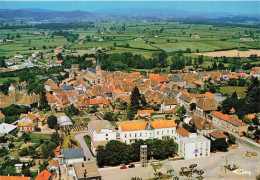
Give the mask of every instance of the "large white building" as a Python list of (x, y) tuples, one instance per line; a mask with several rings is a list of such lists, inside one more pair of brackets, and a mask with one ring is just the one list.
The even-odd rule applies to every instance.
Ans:
[(191, 133), (187, 136), (189, 137), (184, 137), (180, 139), (179, 148), (178, 146), (179, 150), (178, 151), (181, 156), (185, 158), (183, 159), (192, 159), (204, 157), (209, 157), (210, 155), (210, 140), (206, 138), (203, 136), (197, 136), (197, 134), (195, 133)]
[(118, 132), (120, 135), (120, 140), (126, 144), (130, 144), (138, 140), (143, 139), (141, 140), (154, 139), (162, 139), (173, 138), (175, 134), (176, 129), (176, 125), (174, 120), (155, 120), (157, 121), (141, 122), (128, 122), (120, 123), (118, 126)]
[(109, 121), (105, 120), (96, 120), (94, 121), (90, 121), (88, 124), (89, 135), (91, 139), (91, 141), (95, 141), (93, 142), (99, 141), (97, 142), (103, 141), (116, 140), (116, 135), (117, 135), (116, 131)]

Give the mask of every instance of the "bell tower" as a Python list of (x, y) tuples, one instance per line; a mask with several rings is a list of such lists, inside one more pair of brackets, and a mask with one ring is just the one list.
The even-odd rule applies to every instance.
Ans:
[(99, 60), (97, 60), (96, 65), (96, 71), (95, 84), (99, 84), (102, 83), (102, 77), (101, 66), (99, 62)]

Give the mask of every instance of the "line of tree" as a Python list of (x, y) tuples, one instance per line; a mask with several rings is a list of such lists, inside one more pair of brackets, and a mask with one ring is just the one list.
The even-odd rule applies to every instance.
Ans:
[(147, 141), (139, 140), (129, 145), (126, 144), (119, 141), (113, 140), (109, 141), (104, 148), (104, 146), (99, 146), (97, 149), (97, 162), (100, 167), (107, 166), (114, 166), (122, 164), (128, 164), (132, 162), (135, 162), (140, 161), (140, 146), (143, 145), (147, 145), (148, 147), (147, 151), (148, 159), (152, 157), (156, 159), (165, 159), (169, 157), (172, 157), (176, 154), (174, 153), (178, 148), (177, 142), (176, 144), (173, 139), (163, 140), (157, 139), (153, 139), (155, 140), (145, 140)]

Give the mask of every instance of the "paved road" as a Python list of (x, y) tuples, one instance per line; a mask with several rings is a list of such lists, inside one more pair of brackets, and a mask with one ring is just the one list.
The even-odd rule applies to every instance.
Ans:
[(75, 139), (79, 142), (84, 151), (84, 154), (87, 160), (88, 160), (89, 157), (90, 159), (91, 160), (97, 161), (96, 160), (96, 159), (92, 154), (90, 151), (90, 150), (87, 145), (84, 139), (84, 136), (88, 135), (88, 133), (83, 133), (75, 135)]

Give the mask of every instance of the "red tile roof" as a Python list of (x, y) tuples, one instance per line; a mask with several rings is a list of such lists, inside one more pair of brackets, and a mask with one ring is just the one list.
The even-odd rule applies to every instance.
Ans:
[(51, 173), (49, 172), (45, 169), (46, 170), (44, 170), (40, 173), (38, 175), (35, 179), (36, 180), (49, 180), (50, 176), (51, 178)]
[(16, 176), (0, 176), (0, 180), (30, 180), (30, 177), (26, 177)]

